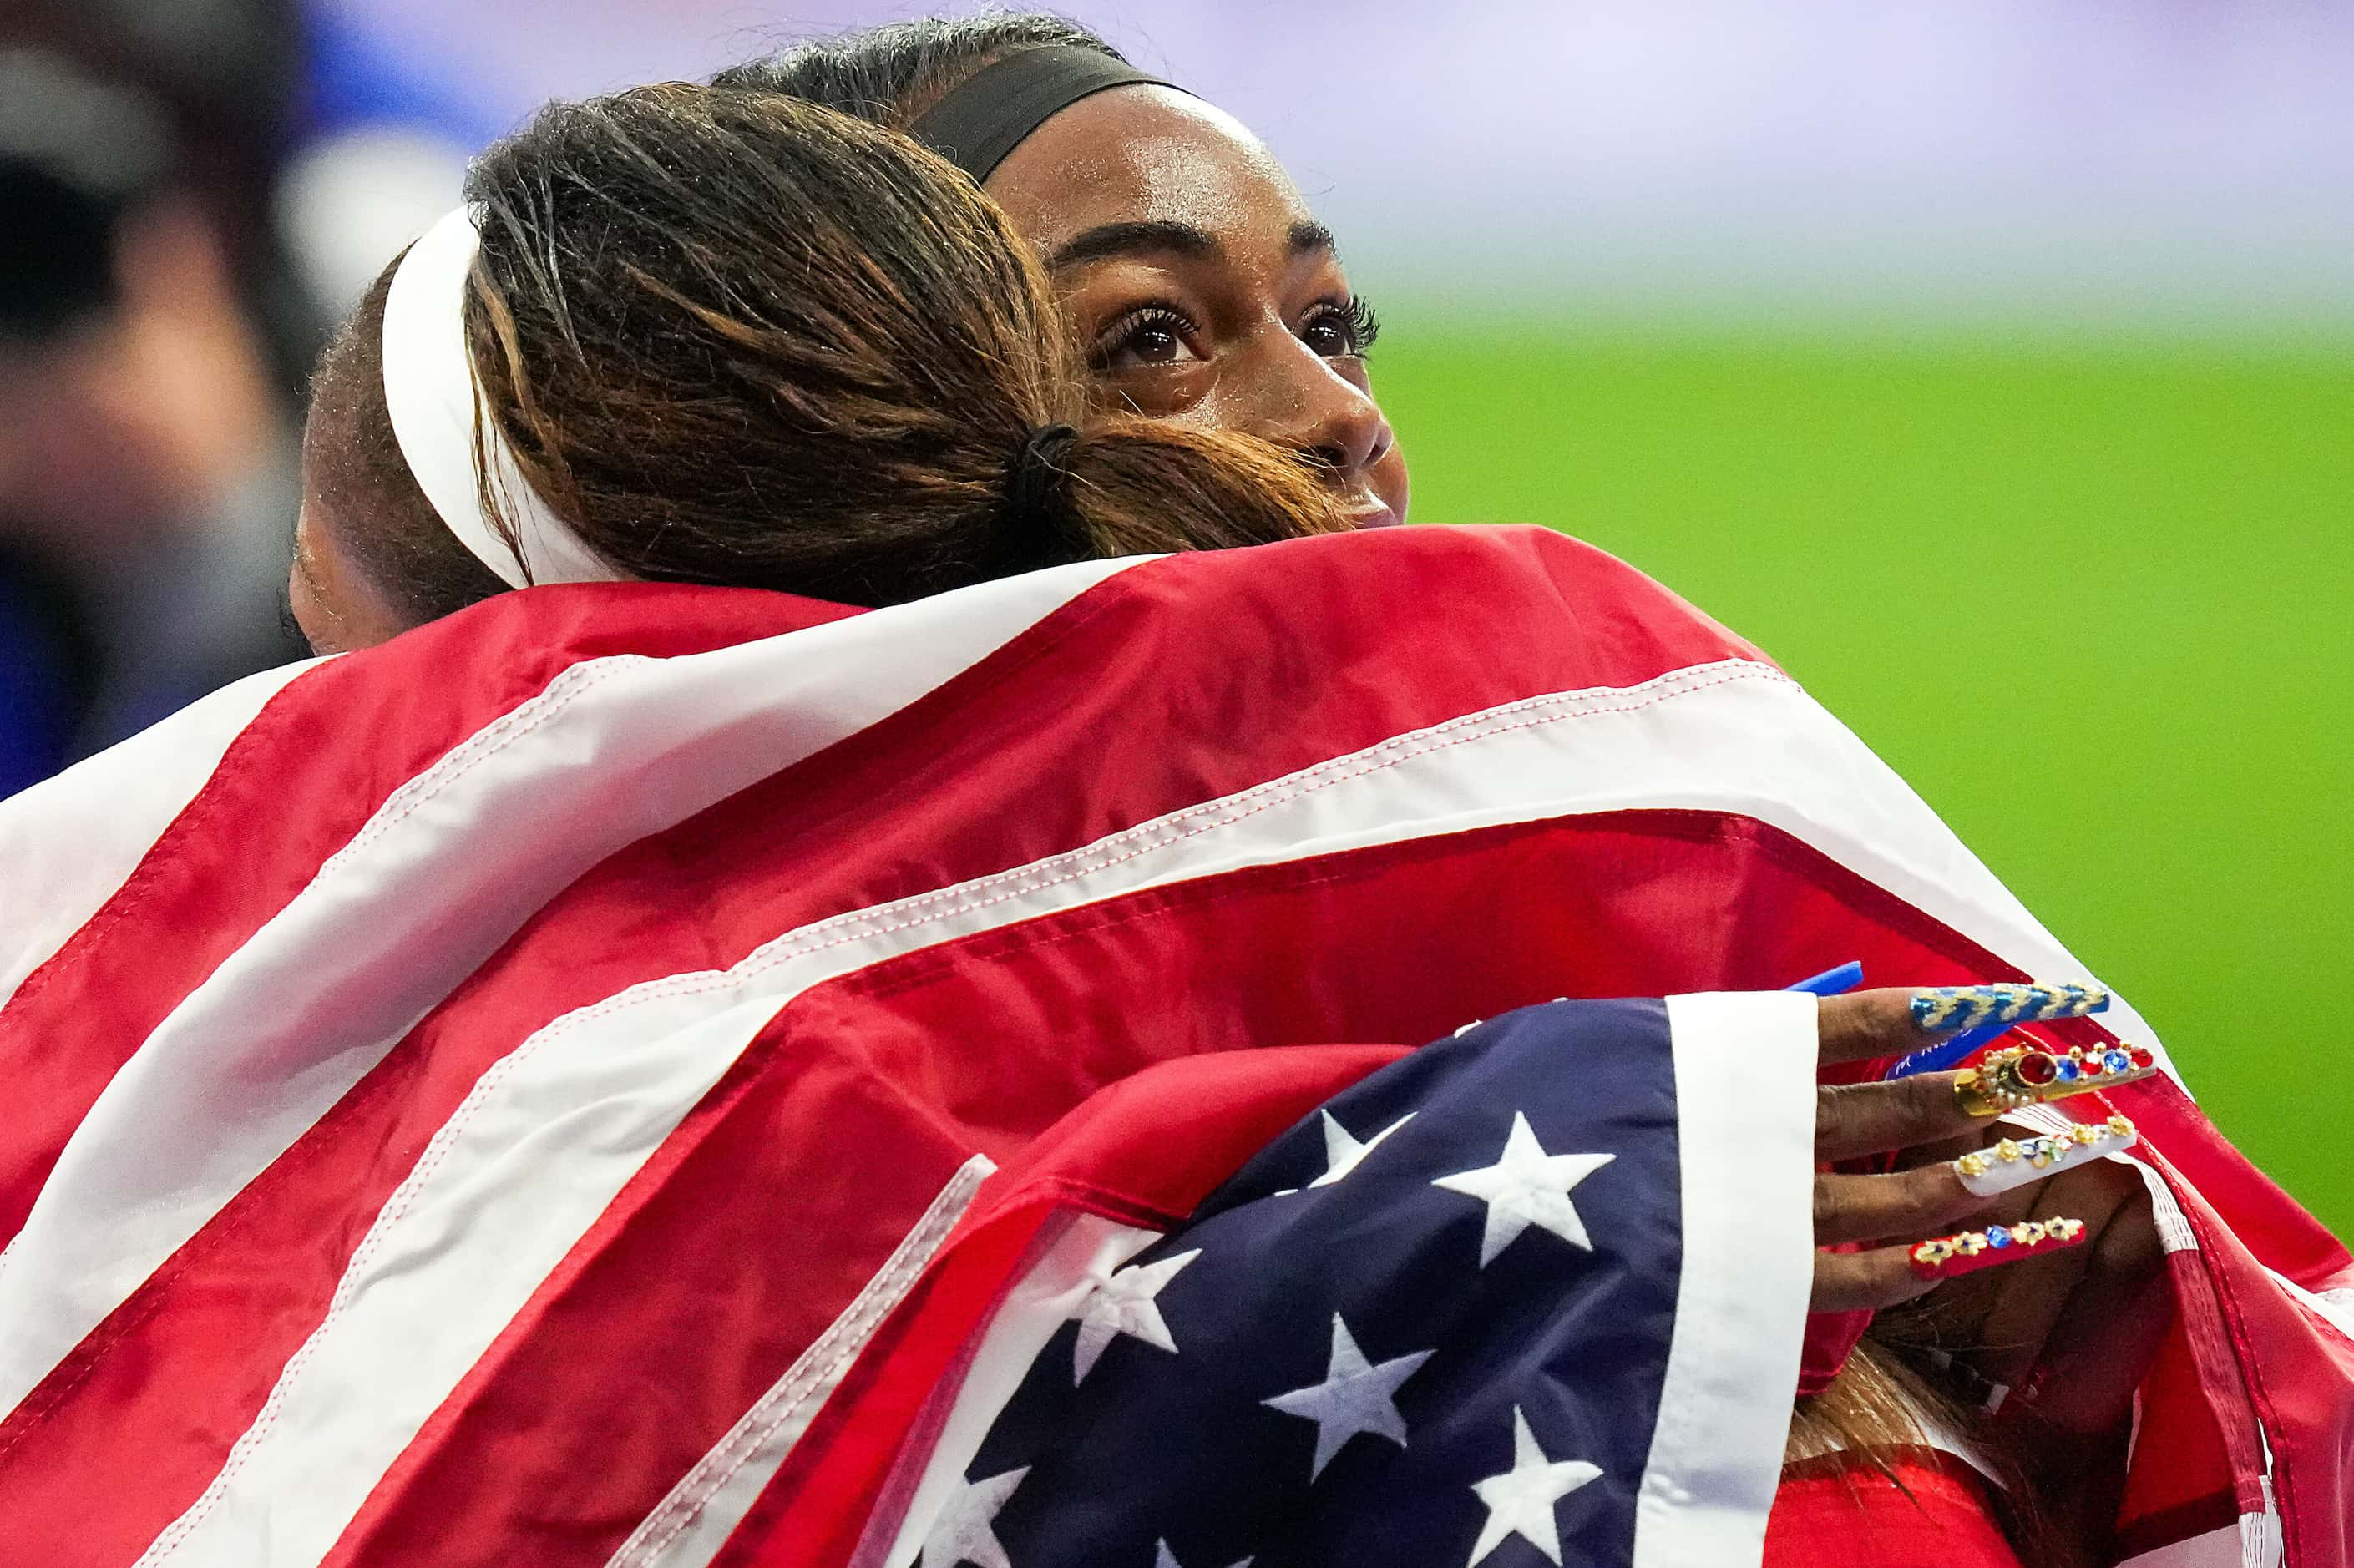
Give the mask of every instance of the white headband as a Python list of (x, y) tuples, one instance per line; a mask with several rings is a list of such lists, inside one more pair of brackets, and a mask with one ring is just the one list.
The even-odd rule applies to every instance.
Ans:
[[(451, 534), (500, 578), (515, 588), (535, 583), (620, 580), (627, 576), (599, 557), (557, 516), (522, 474), (512, 450), (482, 404), (461, 314), (468, 278), (480, 247), (479, 232), (463, 207), (443, 217), (411, 247), (395, 273), (386, 305), (382, 348), (385, 394), (397, 443), (420, 489)], [(492, 486), (520, 543), (520, 556), (484, 512), (476, 461), (475, 433), (478, 417)]]

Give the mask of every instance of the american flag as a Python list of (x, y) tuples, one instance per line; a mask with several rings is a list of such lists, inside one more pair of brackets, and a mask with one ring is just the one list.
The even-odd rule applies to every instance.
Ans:
[[(1856, 738), (1750, 647), (1607, 556), (1537, 530), (1405, 530), (1241, 552), (1067, 567), (868, 614), (752, 592), (632, 583), (507, 594), (371, 652), (255, 677), (0, 809), (0, 1063), (12, 1091), (0, 1161), (0, 1563), (882, 1564), (942, 1485), (930, 1457), (1047, 1237), (1097, 1221), (1166, 1233), (1284, 1133), (1416, 1044), (1548, 1000), (1764, 991), (1854, 957), (1882, 984), (2087, 974)], [(2236, 1157), (2170, 1079), (2125, 1089), (2171, 1251), (2179, 1328), (2146, 1386), (2123, 1539), (2158, 1563), (2350, 1561), (2347, 1251)], [(1424, 1451), (1507, 1476), (1532, 1451), (1603, 1471), (1555, 1514), (1565, 1532), (1631, 1480), (1626, 1457), (1562, 1436), (1560, 1410), (1516, 1396), (1518, 1419)], [(1759, 1529), (1757, 1454), (1732, 1441), (1694, 1459), (1693, 1511)], [(1642, 1351), (1670, 1389), (1679, 1347), (1723, 1336), (1724, 1316), (1683, 1300)], [(1369, 1369), (1417, 1350), (1337, 1308)], [(2157, 1040), (2126, 1005), (2068, 1037)], [(1189, 1568), (1224, 1548), (1173, 1520), (1161, 1542)], [(1737, 1563), (1751, 1545), (1647, 1558), (1638, 1527), (1630, 1562)], [(1515, 1238), (1479, 1272), (1536, 1266), (1545, 1233)], [(1686, 1140), (1676, 1193), (1687, 1244), (1702, 1180)], [(1337, 1487), (1382, 1440), (1360, 1435), (1327, 1458)], [(1153, 1347), (1119, 1335), (1100, 1348), (1103, 1377)], [(1335, 1124), (1364, 1144), (1383, 1130), (1337, 1107)], [(1417, 1116), (1362, 1165), (1405, 1154)], [(1766, 1337), (1796, 1367), (1797, 1319)]]
[[(1778, 1478), (1807, 1286), (1811, 1001), (1749, 996), (1544, 1003), (1467, 1030), (1376, 1070), (1269, 1144), (1172, 1231), (1091, 1217), (1057, 1227), (1000, 1307), (934, 1431), (900, 1459), (916, 1486), (887, 1545), (873, 1531), (874, 1561), (1033, 1568), (1123, 1563), (1586, 1563), (1739, 1561)], [(1747, 1310), (1742, 1328), (1660, 1354), (1678, 1320), (1726, 1322)], [(1149, 1145), (1154, 1134), (1131, 1108), (1126, 1139)], [(1249, 1075), (1248, 1052), (1224, 1063), (1227, 1074)]]

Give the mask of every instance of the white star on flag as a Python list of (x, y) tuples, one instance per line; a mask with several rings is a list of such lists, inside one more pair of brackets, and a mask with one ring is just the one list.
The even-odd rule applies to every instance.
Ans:
[[(1327, 1171), (1308, 1184), (1308, 1191), (1331, 1186), (1347, 1178), (1379, 1145), (1414, 1118), (1411, 1111), (1373, 1136), (1371, 1139), (1360, 1141), (1327, 1110), (1320, 1110), (1326, 1150)], [(1276, 1190), (1270, 1197), (1292, 1196), (1304, 1189)]]
[(1026, 1466), (976, 1483), (960, 1478), (956, 1491), (945, 1501), (919, 1554), (925, 1568), (955, 1568), (958, 1563), (972, 1563), (978, 1568), (1013, 1568), (1004, 1548), (994, 1533), (993, 1521), (1029, 1470)]
[(1522, 1112), (1517, 1111), (1500, 1159), (1491, 1166), (1434, 1180), (1435, 1186), (1482, 1200), (1488, 1206), (1479, 1263), (1484, 1267), (1532, 1224), (1580, 1248), (1592, 1251), (1592, 1241), (1568, 1194), (1588, 1176), (1615, 1159), (1614, 1153), (1547, 1154)]
[(1266, 1399), (1262, 1403), (1279, 1411), (1314, 1421), (1319, 1427), (1311, 1470), (1312, 1481), (1347, 1441), (1359, 1433), (1370, 1433), (1405, 1446), (1406, 1425), (1394, 1401), (1396, 1391), (1435, 1351), (1424, 1351), (1375, 1364), (1368, 1364), (1341, 1315), (1335, 1313), (1327, 1377), (1322, 1383)]
[[(1182, 1568), (1165, 1539), (1157, 1542), (1154, 1568)], [(1230, 1566), (1233, 1568), (1251, 1568), (1255, 1557), (1247, 1557)]]
[(1600, 1477), (1599, 1467), (1582, 1460), (1553, 1461), (1543, 1451), (1519, 1405), (1514, 1406), (1514, 1462), (1511, 1471), (1474, 1483), (1473, 1489), (1490, 1512), (1466, 1566), (1472, 1568), (1514, 1533), (1525, 1538), (1558, 1568), (1563, 1562), (1554, 1511), (1558, 1500)]
[(1157, 1296), (1171, 1279), (1201, 1254), (1197, 1249), (1151, 1264), (1133, 1266), (1099, 1277), (1096, 1286), (1070, 1313), (1080, 1324), (1074, 1351), (1074, 1385), (1082, 1381), (1111, 1341), (1122, 1333), (1174, 1354), (1179, 1350), (1157, 1305)]
[(1327, 1111), (1320, 1111), (1328, 1164), (1327, 1171), (1308, 1184), (1310, 1190), (1335, 1184), (1347, 1177), (1381, 1144), (1414, 1118), (1410, 1111), (1364, 1142), (1358, 1140)]

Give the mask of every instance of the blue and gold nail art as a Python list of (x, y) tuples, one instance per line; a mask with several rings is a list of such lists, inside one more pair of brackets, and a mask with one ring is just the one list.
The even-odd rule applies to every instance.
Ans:
[(2110, 1002), (2109, 992), (2098, 985), (1995, 982), (1977, 985), (1942, 988), (1918, 992), (1910, 1003), (1914, 1022), (1925, 1033), (1946, 1034), (1992, 1025), (2007, 1026), (2083, 1016), (2105, 1011)]

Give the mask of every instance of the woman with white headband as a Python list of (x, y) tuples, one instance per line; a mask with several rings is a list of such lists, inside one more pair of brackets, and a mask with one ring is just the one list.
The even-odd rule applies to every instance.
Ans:
[(444, 219), (377, 283), (321, 367), (306, 442), (306, 488), (291, 599), (304, 632), (321, 652), (366, 646), (513, 586), (619, 578), (729, 583), (876, 607), (1070, 559), (1259, 541), (1342, 529), (1348, 521), (1306, 466), (1248, 437), (1131, 418), (1090, 420), (1087, 392), (1038, 276), (1000, 215), (907, 143), (790, 100), (677, 88), (643, 90), (578, 111), (550, 111), (476, 169), (468, 209)]

